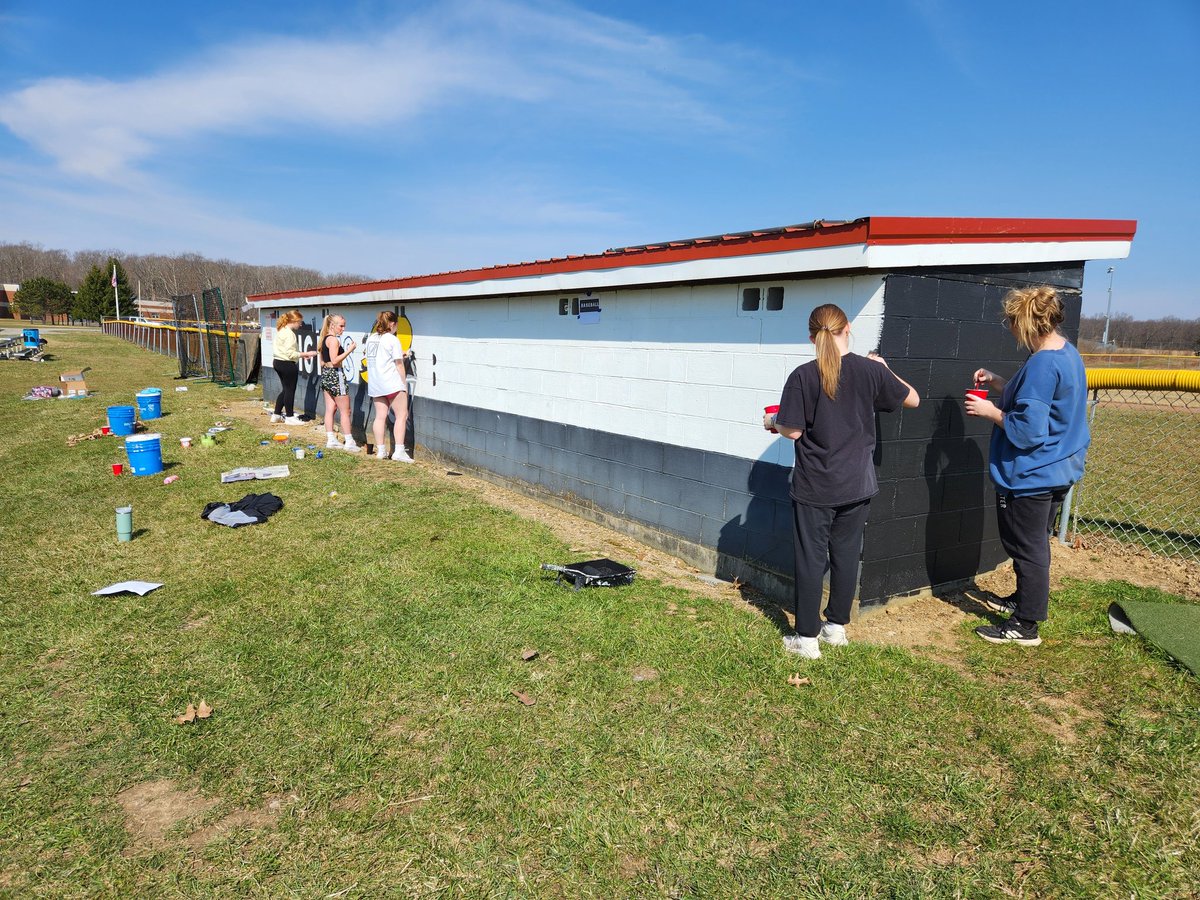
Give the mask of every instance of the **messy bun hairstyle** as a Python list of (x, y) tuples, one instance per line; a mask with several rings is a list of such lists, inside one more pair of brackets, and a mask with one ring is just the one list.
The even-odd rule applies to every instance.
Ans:
[(1014, 289), (1006, 295), (1003, 306), (1005, 318), (1020, 345), (1033, 353), (1045, 336), (1057, 330), (1065, 318), (1063, 306), (1054, 288), (1044, 285), (1022, 289)]
[(835, 304), (825, 304), (814, 309), (810, 316), (808, 325), (810, 337), (816, 348), (818, 370), (823, 391), (831, 400), (836, 398), (840, 380), (842, 356), (841, 352), (834, 339), (835, 335), (841, 334), (848, 325), (848, 320), (844, 312)]
[(303, 321), (303, 316), (298, 310), (294, 309), (281, 314), (276, 321), (276, 328), (284, 328), (294, 322), (298, 323)]

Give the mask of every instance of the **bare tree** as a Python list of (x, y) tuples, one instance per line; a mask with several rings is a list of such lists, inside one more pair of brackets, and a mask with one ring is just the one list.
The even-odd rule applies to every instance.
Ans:
[(30, 243), (0, 244), (0, 281), (19, 284), (33, 277), (48, 277), (78, 288), (94, 266), (104, 267), (110, 258), (119, 259), (127, 273), (131, 290), (147, 299), (163, 300), (175, 296), (197, 293), (212, 287), (220, 288), (229, 318), (240, 318), (246, 295), (288, 290), (299, 290), (333, 284), (366, 281), (368, 276), (349, 273), (327, 275), (315, 270), (285, 265), (257, 266), (226, 259), (213, 260), (196, 253), (171, 255), (127, 253), (113, 249), (77, 251), (49, 250)]
[[(1112, 316), (1108, 324), (1108, 339), (1118, 348), (1128, 350), (1186, 351), (1192, 353), (1200, 342), (1200, 319), (1186, 320), (1171, 316), (1158, 319), (1137, 320), (1127, 313), (1120, 313)], [(1089, 349), (1098, 347), (1103, 338), (1105, 330), (1105, 316), (1081, 316), (1080, 325), (1080, 345)]]

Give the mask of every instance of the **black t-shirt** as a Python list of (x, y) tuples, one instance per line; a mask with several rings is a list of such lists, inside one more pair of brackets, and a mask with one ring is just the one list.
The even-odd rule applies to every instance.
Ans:
[(795, 441), (795, 463), (792, 474), (790, 495), (794, 500), (812, 506), (827, 507), (840, 506), (868, 499), (879, 492), (872, 457), (876, 439), (875, 412), (894, 412), (908, 395), (908, 389), (884, 364), (850, 353), (842, 356), (840, 381), (836, 399), (831, 400), (822, 390), (817, 362), (809, 362), (794, 370), (785, 383), (776, 422), (784, 427), (803, 429), (803, 435)]

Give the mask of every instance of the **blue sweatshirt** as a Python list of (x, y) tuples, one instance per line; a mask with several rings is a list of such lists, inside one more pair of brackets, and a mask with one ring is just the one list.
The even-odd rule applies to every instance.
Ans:
[(1087, 396), (1086, 375), (1081, 357), (1074, 346), (1068, 343), (1061, 350), (1043, 350), (1033, 353), (1002, 391), (1000, 407), (1004, 414), (1004, 425), (994, 427), (990, 447), (990, 474), (997, 488), (1019, 496), (1039, 493), (1073, 484), (1082, 476), (1090, 437), (1087, 420)]

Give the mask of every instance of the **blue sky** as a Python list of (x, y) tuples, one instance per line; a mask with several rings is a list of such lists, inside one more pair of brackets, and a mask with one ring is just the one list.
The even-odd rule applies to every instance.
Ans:
[[(1141, 316), (1200, 317), (1200, 292), (1191, 271), (1200, 234), (1200, 3), (1190, 0), (966, 3), (949, 0), (865, 0), (857, 3), (580, 0), (449, 0), (442, 2), (181, 3), (0, 0), (0, 239), (66, 249), (117, 248), (132, 252), (194, 252), (259, 264), (282, 263), (382, 278), (599, 251), (605, 248), (808, 221), (876, 215), (936, 215), (1138, 219), (1131, 258), (1114, 263), (1113, 309)], [(1108, 262), (1086, 269), (1084, 312), (1105, 311)]]

